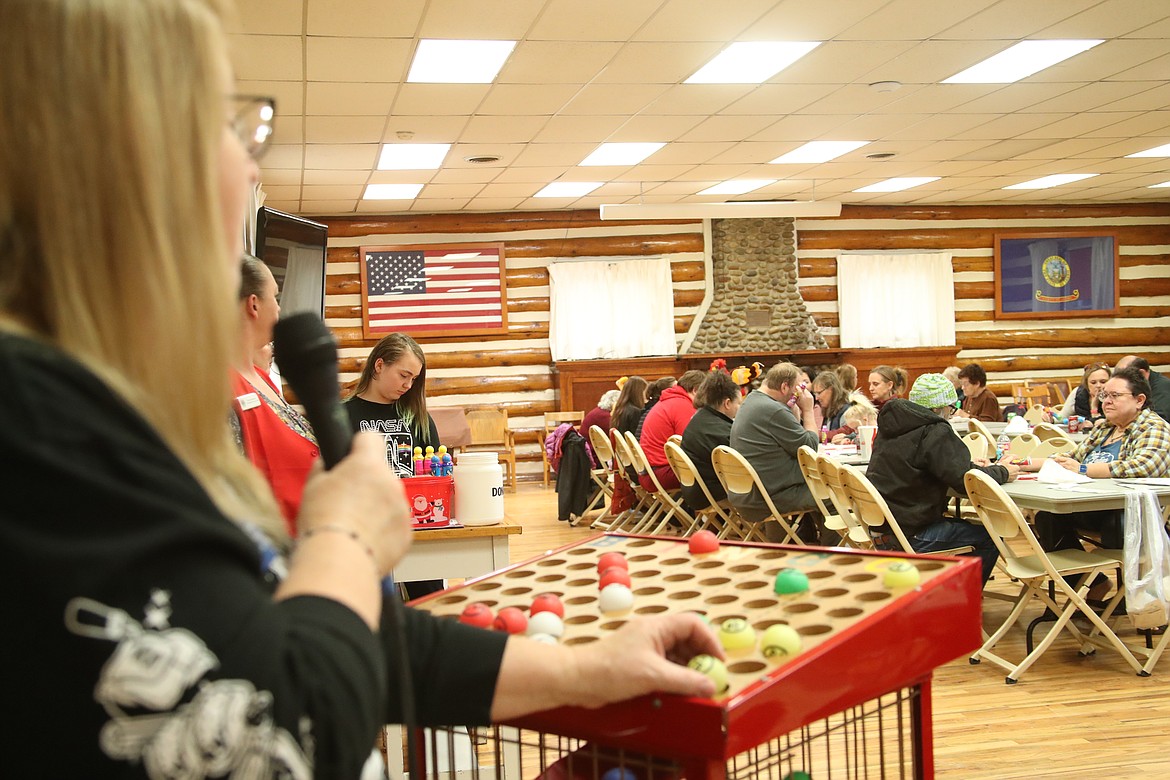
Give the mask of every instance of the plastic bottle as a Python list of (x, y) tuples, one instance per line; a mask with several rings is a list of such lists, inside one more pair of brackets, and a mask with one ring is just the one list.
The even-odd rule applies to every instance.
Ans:
[(489, 525), (500, 523), (504, 516), (503, 483), (503, 471), (496, 452), (474, 452), (459, 454), (458, 466), (454, 471), (455, 497), (455, 519), (464, 526)]
[(997, 453), (997, 460), (1002, 459), (1010, 454), (1011, 438), (1007, 433), (1002, 433), (998, 436), (996, 445)]
[(820, 437), (820, 443), (824, 444), (828, 443), (828, 433), (829, 429), (828, 424), (823, 424), (821, 428)]

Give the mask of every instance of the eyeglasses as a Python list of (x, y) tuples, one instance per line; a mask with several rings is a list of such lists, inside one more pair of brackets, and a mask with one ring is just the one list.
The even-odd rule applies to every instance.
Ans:
[(230, 125), (247, 152), (255, 159), (259, 159), (266, 150), (272, 134), (275, 111), (275, 100), (270, 97), (251, 95), (234, 95), (230, 98), (237, 105)]
[(1123, 392), (1119, 393), (1102, 391), (1097, 396), (1098, 400), (1102, 402), (1108, 401), (1115, 402), (1120, 396), (1131, 396), (1135, 394), (1131, 392)]

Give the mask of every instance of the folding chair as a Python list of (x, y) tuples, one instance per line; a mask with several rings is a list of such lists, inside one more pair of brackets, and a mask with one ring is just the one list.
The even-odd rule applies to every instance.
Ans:
[(1030, 425), (1034, 425), (1043, 421), (1045, 412), (1045, 405), (1037, 403), (1029, 406), (1024, 413), (1024, 418)]
[[(624, 435), (633, 457), (634, 466), (640, 477), (646, 475), (654, 489), (651, 494), (654, 499), (662, 508), (662, 513), (651, 533), (655, 535), (661, 534), (668, 529), (673, 518), (677, 518), (682, 525), (682, 536), (689, 536), (695, 529), (696, 521), (683, 506), (680, 498), (681, 494), (672, 494), (664, 488), (650, 465), (640, 444), (633, 432), (626, 431)], [(637, 529), (643, 533), (650, 524), (645, 523)]]
[(1041, 443), (1041, 439), (1030, 433), (1025, 433), (1017, 436), (1012, 439), (1010, 447), (1010, 454), (1014, 457), (1025, 457), (1035, 450), (1037, 446)]
[(1059, 437), (1066, 437), (1067, 435), (1064, 430), (1053, 424), (1041, 421), (1033, 425), (1032, 434), (1042, 441), (1052, 438)]
[[(884, 527), (888, 527), (903, 552), (917, 554), (889, 508), (884, 498), (861, 471), (849, 465), (841, 465), (840, 470), (842, 489), (856, 518), (870, 530)], [(939, 551), (931, 551), (931, 555), (956, 555), (972, 552), (974, 548), (968, 545)]]
[(971, 430), (961, 438), (964, 443), (970, 452), (972, 459), (994, 459), (994, 454), (995, 444), (994, 439), (988, 439), (986, 435), (977, 430)]
[(1051, 405), (1051, 393), (1048, 385), (1032, 385), (1026, 382), (1024, 385), (1012, 385), (1012, 395), (1015, 403), (1027, 409), (1037, 404), (1044, 405)]
[(741, 525), (743, 521), (725, 499), (720, 501), (716, 500), (692, 461), (678, 443), (668, 440), (665, 446), (665, 454), (669, 464), (682, 485), (686, 487), (698, 486), (708, 503), (707, 507), (695, 512), (696, 530), (713, 529), (720, 539), (727, 538), (733, 534), (742, 536)]
[(745, 541), (768, 541), (762, 530), (764, 523), (774, 520), (784, 533), (783, 543), (802, 545), (806, 543), (796, 535), (795, 526), (807, 512), (801, 511), (786, 513), (780, 512), (776, 507), (754, 468), (739, 452), (726, 445), (719, 445), (712, 451), (712, 463), (717, 476), (730, 498), (732, 494), (739, 495), (749, 495), (754, 487), (762, 495), (766, 508), (770, 514), (760, 521), (746, 521), (745, 532)]
[(1077, 445), (1070, 439), (1061, 436), (1046, 439), (1041, 441), (1035, 448), (1031, 450), (1028, 456), (1033, 462), (1062, 453), (1071, 453), (1076, 449)]
[[(973, 665), (986, 659), (1009, 671), (1004, 682), (1013, 685), (1052, 644), (1062, 631), (1068, 631), (1083, 654), (1090, 654), (1095, 647), (1113, 647), (1140, 677), (1150, 675), (1107, 623), (1124, 594), (1121, 590), (1109, 602), (1100, 616), (1083, 599), (1096, 575), (1118, 569), (1120, 564), (1114, 554), (1078, 549), (1045, 552), (1018, 508), (995, 481), (980, 471), (969, 471), (964, 478), (966, 491), (982, 522), (998, 548), (1001, 556), (1000, 567), (1021, 586), (1012, 610), (1001, 625), (969, 659)], [(994, 653), (993, 649), (1034, 599), (1058, 616), (1055, 623), (1040, 642), (1017, 664)], [(1070, 620), (1078, 611), (1090, 621), (1094, 630), (1086, 635)], [(1029, 554), (1018, 554), (1009, 539), (1023, 545)], [(1070, 586), (1064, 578), (1070, 575), (1080, 575), (1075, 586)]]
[(543, 470), (543, 484), (546, 488), (549, 484), (551, 469), (545, 444), (549, 436), (562, 424), (567, 422), (574, 423), (579, 423), (583, 420), (584, 412), (570, 412), (546, 412), (543, 417), (543, 435), (540, 442)]
[(590, 475), (597, 489), (585, 513), (595, 508), (599, 500), (603, 502), (604, 512), (592, 522), (591, 527), (608, 527), (607, 518), (612, 517), (608, 503), (613, 494), (613, 482), (616, 478), (613, 467), (614, 455), (612, 444), (608, 436), (599, 426), (592, 425), (587, 432), (592, 450), (600, 465), (590, 471)]
[(797, 459), (802, 473), (819, 510), (824, 518), (825, 527), (838, 533), (844, 546), (860, 549), (872, 549), (873, 545), (866, 529), (858, 523), (849, 511), (840, 512), (833, 500), (832, 493), (821, 475), (823, 462), (830, 459), (819, 456), (811, 447), (801, 446), (797, 453)]
[(975, 418), (968, 418), (969, 432), (976, 432), (983, 436), (989, 444), (990, 452), (992, 453), (990, 457), (994, 458), (994, 454), (997, 437), (993, 435), (983, 422)]
[(612, 442), (617, 463), (614, 474), (627, 481), (636, 499), (633, 506), (614, 519), (608, 530), (621, 530), (632, 531), (644, 523), (652, 521), (654, 515), (661, 511), (660, 506), (648, 492), (643, 488), (638, 480), (629, 478), (629, 469), (634, 468), (634, 456), (624, 435), (616, 430), (612, 430)]

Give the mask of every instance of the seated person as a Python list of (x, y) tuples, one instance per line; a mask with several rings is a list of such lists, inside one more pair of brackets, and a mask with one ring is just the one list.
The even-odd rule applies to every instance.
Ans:
[[(696, 471), (716, 501), (726, 499), (726, 493), (714, 471), (711, 455), (716, 446), (729, 444), (732, 423), (742, 403), (742, 396), (737, 385), (727, 373), (720, 371), (713, 371), (708, 373), (696, 393), (695, 404), (699, 406), (683, 433), (680, 446), (693, 463)], [(703, 509), (710, 505), (701, 487), (697, 483), (691, 486), (682, 486), (682, 494), (687, 507), (693, 510)]]
[(860, 392), (855, 390), (850, 396), (850, 404), (845, 410), (842, 416), (842, 432), (832, 437), (831, 442), (835, 444), (857, 443), (860, 428), (864, 426), (876, 426), (878, 410), (871, 401)]
[[(777, 510), (785, 513), (815, 510), (815, 502), (797, 462), (797, 451), (802, 445), (817, 449), (819, 434), (814, 415), (812, 394), (798, 384), (799, 368), (791, 363), (779, 363), (768, 371), (760, 388), (749, 393), (733, 421), (729, 446), (738, 451), (755, 469)], [(733, 507), (749, 522), (759, 522), (769, 516), (769, 508), (755, 487), (749, 494), (732, 494), (729, 498)], [(816, 521), (821, 516), (809, 514), (800, 523), (799, 532), (802, 540), (816, 542), (820, 532)], [(771, 536), (780, 530), (773, 523), (765, 525), (765, 533)]]
[(1127, 355), (1118, 361), (1116, 368), (1135, 368), (1149, 384), (1151, 392), (1146, 406), (1165, 420), (1170, 420), (1170, 380), (1152, 369), (1148, 360), (1139, 356)]
[[(675, 385), (663, 390), (658, 402), (645, 417), (639, 438), (639, 442), (646, 457), (648, 469), (652, 469), (660, 485), (667, 491), (677, 491), (680, 487), (677, 477), (666, 460), (664, 445), (671, 435), (682, 435), (695, 411), (694, 399), (696, 392), (707, 375), (700, 370), (691, 370), (684, 373)], [(639, 477), (641, 486), (649, 492), (655, 492), (653, 483), (648, 474)]]
[[(1075, 415), (1081, 419), (1081, 429), (1085, 431), (1104, 420), (1099, 397), (1112, 374), (1109, 366), (1104, 363), (1091, 363), (1085, 366), (1082, 382), (1069, 396), (1061, 410), (1061, 415), (1066, 419)], [(1054, 422), (1052, 413), (1045, 412), (1044, 418), (1046, 422)]]
[(959, 375), (962, 369), (957, 366), (949, 366), (942, 371), (942, 374), (950, 380), (955, 387), (958, 395), (958, 399), (961, 404), (964, 399), (964, 393), (960, 382)]
[(963, 394), (962, 407), (954, 413), (956, 417), (977, 419), (984, 422), (995, 422), (1001, 419), (999, 403), (997, 397), (987, 386), (987, 376), (985, 370), (976, 363), (967, 364), (960, 372), (958, 376)]
[[(915, 552), (926, 553), (969, 545), (982, 560), (982, 577), (984, 584), (990, 578), (998, 555), (997, 548), (983, 526), (945, 517), (949, 489), (964, 494), (964, 474), (971, 469), (980, 469), (1001, 484), (1015, 478), (1019, 468), (1011, 465), (991, 465), (985, 460), (973, 462), (966, 446), (947, 422), (954, 411), (957, 395), (951, 382), (940, 374), (923, 374), (916, 379), (907, 400), (893, 399), (886, 403), (877, 416), (878, 433), (866, 475), (885, 500)], [(889, 534), (874, 537), (880, 549), (897, 549), (897, 540)]]
[[(1056, 455), (1049, 459), (1068, 469), (1095, 478), (1170, 477), (1170, 425), (1149, 408), (1150, 385), (1137, 368), (1117, 369), (1107, 382), (1101, 395), (1104, 418), (1080, 444), (1071, 456)], [(1117, 549), (1123, 548), (1122, 513), (1119, 509), (1059, 514), (1038, 511), (1036, 518), (1037, 537), (1047, 551), (1082, 547), (1077, 528), (1100, 531), (1102, 548)], [(1043, 462), (1024, 466), (1028, 470), (1038, 470)], [(1090, 591), (1098, 599), (1105, 594)]]
[(812, 385), (813, 395), (817, 406), (820, 410), (822, 430), (827, 429), (826, 440), (832, 441), (838, 434), (854, 432), (852, 429), (847, 430), (843, 420), (845, 412), (854, 403), (843, 387), (837, 374), (832, 371), (823, 371), (817, 375)]
[(645, 420), (651, 410), (659, 401), (663, 392), (676, 384), (677, 380), (671, 376), (666, 376), (653, 381), (646, 387), (644, 399), (640, 415), (633, 430), (636, 438), (640, 440)]
[(904, 368), (886, 365), (879, 365), (872, 370), (868, 378), (869, 395), (876, 408), (880, 410), (889, 399), (902, 397), (908, 382), (908, 373)]
[(580, 434), (586, 441), (586, 448), (589, 453), (592, 465), (595, 469), (601, 465), (590, 444), (589, 429), (595, 425), (604, 433), (608, 435), (609, 431), (612, 426), (611, 419), (611, 412), (620, 394), (619, 389), (612, 389), (607, 391), (601, 396), (596, 407), (585, 413), (578, 429)]

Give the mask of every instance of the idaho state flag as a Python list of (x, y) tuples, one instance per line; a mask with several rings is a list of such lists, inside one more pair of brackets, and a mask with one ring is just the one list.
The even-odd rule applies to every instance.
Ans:
[(997, 314), (1004, 316), (1071, 315), (1115, 311), (1117, 307), (1117, 275), (1116, 238), (1110, 235), (1063, 236), (1051, 235), (1009, 236), (996, 236)]

